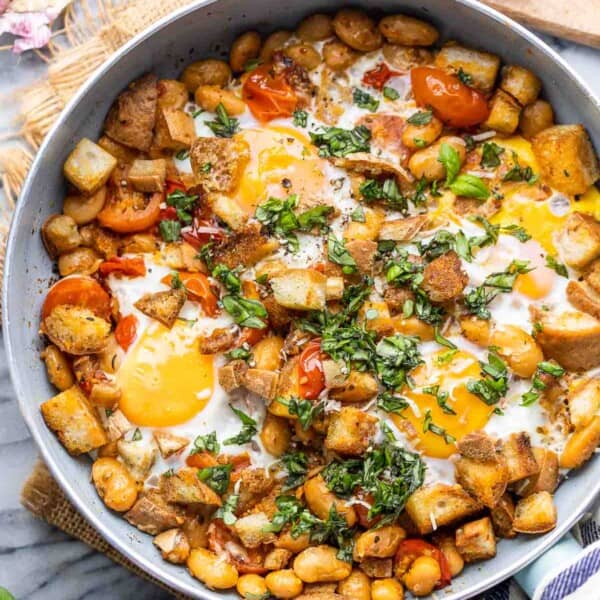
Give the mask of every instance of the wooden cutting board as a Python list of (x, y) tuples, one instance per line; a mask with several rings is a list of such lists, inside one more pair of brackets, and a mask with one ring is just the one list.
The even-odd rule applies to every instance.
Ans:
[(501, 12), (523, 24), (549, 34), (593, 47), (600, 48), (600, 0), (482, 0), (483, 3)]

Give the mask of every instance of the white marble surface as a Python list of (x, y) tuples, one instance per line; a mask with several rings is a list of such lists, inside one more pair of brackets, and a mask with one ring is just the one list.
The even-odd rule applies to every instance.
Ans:
[[(19, 413), (7, 370), (4, 348), (0, 340), (0, 585), (9, 589), (18, 600), (32, 600), (125, 599), (133, 596), (150, 600), (168, 598), (167, 594), (138, 578), (87, 547), (32, 517), (19, 503), (20, 489), (36, 458), (36, 448)], [(44, 69), (44, 64), (31, 53), (21, 57), (16, 57), (6, 52), (0, 52), (0, 136), (10, 129), (15, 104), (6, 98), (12, 90), (35, 79)], [(547, 39), (587, 82), (596, 94), (600, 96), (600, 51), (553, 39)]]

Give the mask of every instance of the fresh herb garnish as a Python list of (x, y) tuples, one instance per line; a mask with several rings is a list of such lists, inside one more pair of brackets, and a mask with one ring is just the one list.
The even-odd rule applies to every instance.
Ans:
[(469, 174), (459, 174), (449, 186), (450, 190), (456, 195), (480, 200), (484, 200), (488, 198), (490, 194), (489, 189), (481, 178), (477, 176)]
[(196, 454), (202, 452), (208, 452), (214, 454), (218, 454), (220, 450), (220, 445), (217, 439), (216, 432), (215, 431), (204, 435), (200, 435), (196, 437), (193, 443), (193, 447), (190, 452), (190, 455)]
[(248, 327), (256, 329), (264, 329), (266, 326), (265, 320), (268, 315), (267, 311), (262, 303), (257, 300), (245, 298), (237, 295), (230, 294), (222, 297), (221, 301), (224, 309), (229, 313), (237, 324), (243, 327)]
[(198, 199), (198, 195), (192, 194), (188, 194), (182, 190), (176, 190), (167, 195), (166, 200), (167, 205), (176, 209), (177, 218), (187, 225), (191, 224), (193, 217), (192, 213), (195, 205)]
[(328, 238), (328, 259), (334, 263), (342, 266), (342, 271), (346, 274), (351, 274), (357, 272), (357, 265), (354, 259), (346, 248), (344, 240), (338, 240), (333, 232), (330, 232)]
[(388, 99), (392, 101), (397, 100), (400, 96), (399, 92), (395, 89), (389, 86), (384, 86), (383, 89), (383, 96), (387, 99)]
[(305, 453), (301, 451), (297, 452), (284, 454), (280, 459), (288, 474), (283, 486), (282, 491), (288, 491), (297, 487), (305, 481), (308, 470), (308, 459)]
[(400, 191), (397, 184), (396, 180), (394, 177), (385, 179), (382, 183), (374, 179), (366, 179), (360, 186), (359, 190), (365, 201), (370, 202), (375, 201), (382, 202), (388, 208), (392, 210), (397, 210), (405, 214), (408, 210), (408, 205), (407, 200)]
[(480, 162), (481, 166), (485, 168), (493, 168), (497, 167), (501, 164), (501, 160), (500, 156), (505, 152), (505, 148), (493, 142), (487, 142), (483, 144), (481, 161)]
[(379, 106), (379, 101), (369, 94), (363, 90), (359, 88), (354, 88), (353, 93), (353, 103), (360, 108), (368, 109), (371, 112), (376, 112)]
[(219, 103), (216, 109), (216, 119), (211, 121), (205, 121), (205, 123), (217, 137), (232, 137), (239, 129), (239, 123), (238, 119), (229, 116), (226, 109), (222, 103)]
[(348, 130), (337, 127), (322, 128), (322, 131), (312, 132), (310, 134), (311, 141), (319, 148), (319, 155), (322, 157), (344, 157), (349, 154), (359, 152), (369, 152), (371, 133), (369, 129), (364, 125), (360, 125), (351, 130)]
[(259, 58), (254, 58), (247, 60), (245, 64), (244, 65), (244, 71), (246, 72), (250, 72), (254, 70), (259, 66), (261, 65), (263, 61)]
[(516, 152), (512, 151), (512, 156), (514, 164), (512, 168), (503, 176), (503, 181), (508, 182), (510, 181), (517, 182), (525, 181), (528, 185), (533, 185), (540, 177), (536, 174), (535, 174), (530, 166), (524, 167), (520, 165), (518, 156)]
[(205, 483), (218, 494), (222, 495), (228, 488), (230, 480), (230, 476), (233, 466), (231, 463), (224, 465), (219, 465), (211, 467), (206, 467), (199, 470), (197, 475), (199, 479)]
[(431, 395), (435, 397), (438, 404), (444, 413), (449, 414), (456, 415), (456, 413), (447, 403), (449, 396), (448, 392), (440, 390), (440, 385), (435, 385), (433, 386), (428, 386), (421, 389), (423, 393)]
[(554, 270), (558, 275), (568, 279), (568, 273), (566, 265), (562, 263), (558, 262), (556, 258), (550, 255), (546, 255), (546, 267)]
[(225, 353), (225, 357), (230, 360), (242, 360), (247, 362), (251, 359), (253, 355), (250, 349), (243, 346), (239, 347)]
[(400, 396), (395, 396), (391, 391), (385, 391), (377, 396), (377, 408), (389, 413), (401, 414), (409, 405), (406, 399)]
[(440, 147), (438, 158), (437, 160), (444, 166), (446, 173), (446, 181), (445, 179), (446, 186), (449, 186), (456, 178), (459, 172), (461, 164), (460, 156), (457, 150), (447, 143), (442, 143)]
[(297, 416), (303, 430), (308, 430), (314, 421), (324, 410), (324, 404), (321, 402), (314, 404), (309, 400), (291, 397), (291, 398), (287, 399), (279, 397), (275, 400), (285, 406), (286, 406), (290, 414)]
[(212, 269), (211, 273), (213, 277), (221, 282), (229, 292), (238, 293), (241, 291), (241, 281), (236, 271), (239, 269), (232, 270), (222, 264), (218, 264)]
[(522, 395), (521, 406), (529, 406), (535, 403), (540, 397), (542, 392), (547, 388), (547, 384), (542, 378), (543, 375), (549, 375), (555, 378), (563, 377), (565, 370), (557, 364), (547, 361), (543, 361), (537, 364), (536, 371), (532, 379), (532, 386), (529, 391), (526, 392)]
[(221, 518), (225, 525), (231, 526), (237, 521), (237, 517), (235, 514), (240, 497), (239, 494), (231, 494), (225, 501), (215, 514), (215, 518)]
[(230, 405), (231, 409), (240, 420), (242, 423), (242, 429), (237, 435), (227, 439), (222, 443), (225, 445), (235, 445), (233, 444), (241, 445), (250, 442), (258, 430), (257, 423), (254, 419), (240, 410)]
[(494, 352), (490, 351), (488, 354), (488, 363), (480, 361), (480, 365), (483, 377), (478, 380), (468, 380), (467, 385), (468, 391), (479, 397), (484, 402), (488, 405), (494, 405), (505, 395), (508, 390), (508, 373), (506, 363)]
[(140, 429), (138, 428), (136, 428), (132, 436), (131, 441), (138, 441), (142, 440), (142, 434)]
[(351, 213), (350, 217), (353, 222), (357, 222), (364, 223), (366, 222), (366, 219), (364, 210), (362, 206), (359, 206)]
[(427, 110), (423, 111), (419, 111), (411, 115), (407, 120), (408, 123), (413, 125), (420, 126), (426, 125), (430, 123), (432, 119), (433, 115), (432, 110)]
[(181, 233), (181, 225), (179, 221), (173, 220), (162, 220), (159, 224), (159, 231), (164, 242), (174, 242), (180, 239)]
[(381, 381), (386, 387), (396, 389), (402, 386), (406, 381), (406, 376), (408, 372), (423, 362), (421, 355), (418, 349), (419, 338), (412, 336), (406, 336), (399, 334), (382, 338), (375, 347), (375, 362), (377, 373)]
[(293, 124), (298, 127), (307, 127), (308, 113), (304, 110), (299, 109), (294, 111), (293, 116)]
[(466, 72), (461, 68), (463, 67), (459, 67), (457, 74), (456, 74), (459, 80), (464, 84), (470, 86), (473, 84), (473, 79), (472, 75)]
[(451, 444), (455, 442), (456, 438), (450, 434), (443, 428), (437, 425), (433, 422), (430, 409), (427, 409), (425, 415), (423, 423), (423, 433), (431, 432), (436, 435), (443, 437), (446, 444)]
[(176, 159), (181, 161), (185, 160), (190, 157), (190, 153), (189, 149), (183, 149), (176, 152), (175, 157)]

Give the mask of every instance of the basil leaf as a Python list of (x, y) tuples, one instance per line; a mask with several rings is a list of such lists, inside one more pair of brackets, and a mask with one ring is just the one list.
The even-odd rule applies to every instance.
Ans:
[(448, 187), (457, 177), (461, 165), (460, 156), (455, 148), (446, 143), (442, 143), (437, 160), (443, 165), (446, 171), (446, 180), (445, 182)]
[(420, 126), (429, 124), (432, 120), (433, 114), (431, 110), (421, 111), (417, 112), (410, 116), (407, 120), (408, 123), (413, 125)]
[(241, 297), (236, 295), (230, 294), (223, 297), (221, 301), (224, 309), (231, 315), (236, 323), (244, 327), (248, 327), (258, 329), (265, 329), (266, 323), (262, 320), (268, 316), (265, 307), (260, 301)]
[(388, 86), (384, 86), (383, 91), (383, 95), (385, 98), (393, 101), (398, 99), (400, 95), (398, 91), (393, 88)]
[(333, 262), (342, 266), (342, 269), (345, 274), (351, 274), (357, 271), (357, 264), (346, 248), (343, 240), (338, 240), (334, 234), (330, 232), (328, 239), (328, 259)]
[(250, 442), (251, 440), (258, 430), (256, 421), (242, 411), (230, 405), (231, 409), (242, 422), (242, 429), (237, 435), (227, 439), (222, 443), (225, 445), (235, 445), (233, 444), (241, 445)]
[(223, 103), (219, 103), (216, 110), (216, 119), (212, 121), (205, 121), (205, 123), (217, 137), (232, 137), (239, 129), (239, 123), (238, 119), (229, 116)]
[(211, 467), (207, 467), (199, 470), (197, 474), (198, 478), (209, 486), (213, 490), (220, 495), (224, 494), (228, 488), (230, 480), (230, 476), (233, 466), (232, 464), (228, 464)]
[(174, 242), (180, 239), (181, 233), (181, 225), (178, 221), (172, 220), (162, 220), (159, 224), (159, 231), (164, 242)]
[(218, 454), (220, 450), (220, 445), (217, 439), (215, 430), (211, 433), (197, 436), (194, 441), (192, 450), (190, 451), (190, 455), (205, 451), (214, 454)]
[(505, 148), (502, 147), (493, 142), (486, 142), (483, 146), (482, 151), (482, 155), (480, 163), (482, 167), (487, 168), (493, 168), (498, 167), (501, 163), (500, 155), (505, 152)]
[(458, 196), (473, 198), (484, 200), (489, 197), (490, 193), (488, 188), (481, 178), (468, 174), (460, 174), (449, 186), (452, 192)]
[(353, 91), (353, 103), (359, 107), (369, 110), (371, 112), (375, 112), (379, 106), (379, 101), (374, 98), (369, 94), (363, 90), (356, 88)]
[(319, 155), (322, 157), (344, 157), (349, 154), (357, 152), (370, 152), (370, 144), (371, 132), (365, 125), (360, 125), (351, 130), (348, 130), (337, 127), (323, 127), (321, 131), (314, 132), (310, 132), (311, 142), (319, 148)]
[(298, 127), (306, 127), (307, 125), (308, 115), (307, 111), (298, 109), (298, 110), (294, 111), (293, 116), (293, 124)]

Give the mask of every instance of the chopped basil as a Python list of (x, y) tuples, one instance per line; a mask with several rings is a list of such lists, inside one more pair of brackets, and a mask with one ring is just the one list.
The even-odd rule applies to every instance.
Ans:
[(294, 111), (293, 116), (293, 124), (298, 127), (307, 127), (308, 115), (307, 111), (298, 109)]
[(205, 123), (217, 137), (232, 137), (239, 129), (239, 123), (238, 119), (229, 116), (226, 109), (222, 103), (219, 103), (216, 110), (216, 119), (211, 121), (205, 121)]
[(261, 59), (257, 58), (253, 58), (246, 61), (244, 65), (244, 71), (246, 72), (250, 72), (254, 70), (259, 66), (261, 65), (263, 61)]
[(458, 196), (473, 198), (480, 200), (484, 200), (488, 198), (490, 194), (489, 189), (481, 178), (477, 176), (469, 174), (459, 174), (449, 186), (452, 192)]
[(460, 67), (457, 73), (457, 76), (462, 83), (466, 85), (471, 86), (473, 83), (473, 76), (466, 72)]
[(216, 432), (215, 431), (204, 435), (200, 435), (196, 437), (193, 443), (193, 447), (190, 452), (191, 455), (201, 452), (208, 452), (214, 454), (218, 454), (220, 450), (220, 445), (217, 439)]
[(167, 205), (176, 209), (177, 218), (182, 222), (188, 225), (192, 223), (192, 213), (199, 196), (194, 194), (188, 194), (181, 190), (176, 190), (167, 195), (166, 200)]
[(231, 360), (242, 360), (247, 362), (251, 359), (253, 355), (250, 349), (242, 346), (225, 353), (225, 357)]
[(419, 338), (411, 336), (406, 336), (399, 334), (382, 338), (377, 344), (375, 350), (375, 362), (378, 376), (385, 387), (396, 389), (402, 386), (406, 381), (406, 376), (408, 372), (423, 362), (421, 355), (418, 349)]
[(493, 142), (487, 142), (483, 144), (481, 161), (480, 162), (481, 166), (485, 168), (493, 168), (498, 167), (501, 163), (500, 155), (505, 152), (505, 148), (504, 148)]
[(299, 486), (305, 481), (308, 470), (308, 459), (305, 453), (301, 451), (284, 454), (280, 459), (288, 474), (283, 486), (282, 491), (288, 491)]
[(235, 514), (240, 497), (239, 494), (231, 494), (225, 501), (215, 514), (215, 518), (221, 518), (225, 525), (231, 526), (237, 521), (237, 517)]
[(468, 380), (467, 385), (468, 391), (476, 395), (484, 402), (489, 405), (496, 404), (505, 395), (508, 390), (508, 373), (506, 363), (494, 352), (490, 351), (488, 354), (488, 363), (480, 361), (483, 378), (476, 380)]
[(558, 275), (568, 279), (568, 273), (566, 265), (557, 261), (556, 258), (550, 255), (546, 255), (546, 266), (549, 268), (554, 270)]
[(190, 153), (189, 149), (184, 149), (179, 151), (175, 154), (175, 158), (182, 161), (188, 158), (189, 158)]
[(239, 296), (230, 294), (223, 297), (221, 300), (223, 307), (233, 318), (236, 323), (243, 327), (248, 327), (258, 329), (264, 329), (266, 326), (265, 320), (268, 315), (264, 306), (260, 301), (246, 298)]
[(346, 274), (351, 274), (357, 272), (357, 264), (346, 248), (343, 240), (338, 240), (334, 234), (330, 231), (328, 238), (328, 259), (332, 262), (342, 266), (342, 271)]
[(242, 423), (242, 429), (237, 435), (227, 439), (222, 443), (225, 445), (235, 445), (233, 444), (241, 445), (250, 442), (258, 430), (256, 421), (242, 411), (230, 405), (231, 410), (232, 410)]
[(237, 272), (239, 268), (232, 270), (222, 264), (218, 264), (213, 268), (211, 273), (214, 278), (219, 280), (225, 287), (228, 291), (236, 294), (241, 291), (242, 284)]
[(377, 407), (382, 410), (389, 413), (400, 414), (409, 406), (408, 402), (404, 397), (394, 395), (389, 391), (385, 391), (377, 396)]
[(313, 422), (324, 410), (324, 406), (322, 402), (314, 404), (309, 400), (305, 399), (293, 398), (286, 399), (279, 397), (275, 400), (288, 408), (289, 414), (297, 416), (303, 430), (308, 430)]
[(429, 124), (432, 120), (433, 114), (431, 110), (426, 110), (424, 111), (420, 111), (413, 114), (407, 119), (407, 122), (412, 125), (421, 126)]
[(445, 429), (433, 423), (430, 409), (427, 409), (425, 415), (423, 423), (423, 432), (425, 433), (430, 432), (436, 435), (443, 437), (446, 444), (451, 444), (455, 442), (456, 438), (448, 433), (447, 433)]
[(350, 217), (353, 222), (357, 222), (364, 223), (366, 222), (365, 214), (364, 210), (362, 206), (358, 206), (351, 214)]
[(564, 376), (565, 370), (561, 367), (553, 362), (543, 361), (537, 364), (536, 371), (532, 380), (532, 387), (522, 395), (521, 402), (521, 406), (529, 406), (535, 403), (540, 397), (542, 392), (547, 388), (547, 383), (540, 377), (545, 374), (557, 378)]
[(457, 346), (452, 342), (440, 334), (438, 326), (434, 328), (434, 340), (439, 344), (452, 350), (457, 349)]
[(233, 466), (232, 464), (228, 464), (224, 465), (203, 468), (199, 470), (197, 475), (199, 479), (205, 483), (218, 494), (221, 495), (227, 491), (230, 481), (230, 476)]
[(376, 112), (379, 106), (379, 101), (374, 98), (369, 94), (363, 90), (358, 88), (354, 88), (353, 93), (353, 103), (359, 107), (369, 110), (371, 112)]
[(212, 165), (210, 162), (206, 162), (202, 164), (200, 170), (204, 173), (209, 173), (212, 169)]
[(440, 147), (438, 158), (437, 160), (443, 165), (446, 171), (446, 185), (449, 186), (456, 178), (459, 172), (461, 164), (460, 157), (456, 149), (446, 143), (442, 143)]
[(348, 130), (337, 127), (322, 127), (322, 131), (312, 132), (310, 134), (311, 141), (319, 148), (319, 155), (322, 157), (344, 157), (352, 153), (370, 151), (370, 144), (371, 132), (365, 125), (360, 125), (351, 130)]
[(532, 186), (539, 178), (538, 174), (535, 174), (530, 166), (524, 167), (520, 165), (518, 156), (516, 152), (512, 151), (512, 156), (514, 164), (512, 168), (503, 176), (503, 181), (508, 182), (508, 181), (519, 182), (523, 181)]
[(392, 101), (397, 100), (400, 96), (399, 92), (395, 89), (389, 86), (384, 86), (383, 89), (383, 96), (387, 99), (388, 99)]
[(136, 428), (132, 436), (131, 441), (138, 441), (142, 440), (142, 434), (139, 428)]
[(366, 179), (360, 186), (359, 190), (361, 194), (366, 201), (379, 201), (384, 203), (384, 205), (392, 210), (397, 210), (403, 213), (408, 212), (408, 205), (407, 200), (402, 194), (399, 189), (395, 177), (385, 179), (382, 183), (374, 179)]
[(179, 221), (171, 220), (162, 220), (159, 224), (159, 231), (164, 242), (174, 242), (180, 239), (181, 233), (181, 225)]
[(435, 397), (438, 404), (444, 413), (449, 414), (456, 415), (456, 413), (447, 403), (449, 396), (448, 392), (441, 391), (439, 385), (438, 385), (424, 387), (422, 390), (423, 393), (431, 395)]

